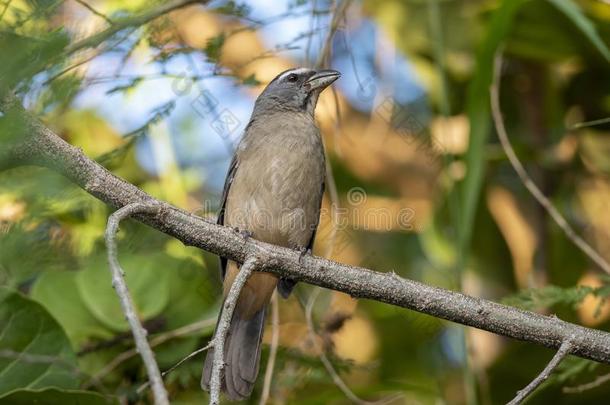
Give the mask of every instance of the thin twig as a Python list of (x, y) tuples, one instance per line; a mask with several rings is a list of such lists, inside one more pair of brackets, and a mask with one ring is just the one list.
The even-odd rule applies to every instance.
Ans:
[(147, 23), (161, 16), (183, 7), (198, 3), (205, 4), (209, 2), (205, 0), (178, 0), (169, 2), (162, 2), (158, 7), (144, 11), (139, 14), (115, 20), (111, 26), (100, 32), (92, 35), (74, 43), (67, 47), (64, 52), (64, 56), (68, 55), (83, 49), (97, 46), (121, 30), (128, 28), (138, 27)]
[(255, 270), (257, 263), (256, 257), (250, 256), (243, 263), (225, 299), (221, 313), (213, 340), (213, 346), (214, 350), (213, 357), (213, 363), (209, 387), (210, 387), (210, 405), (219, 405), (220, 401), (220, 394), (222, 378), (222, 371), (224, 367), (224, 346), (227, 334), (236, 305), (241, 292), (245, 284), (251, 273)]
[(606, 118), (604, 118), (588, 121), (576, 123), (569, 127), (569, 130), (573, 130), (600, 125), (610, 123), (610, 117)]
[[(331, 218), (331, 233), (324, 256), (328, 258), (332, 255), (335, 240), (337, 232), (334, 219), (338, 217), (339, 203), (339, 199), (332, 169), (330, 163), (327, 158), (325, 161), (325, 177), (326, 189), (330, 198), (330, 204), (332, 213)], [(335, 5), (331, 20), (331, 24), (322, 50), (314, 68), (319, 69), (327, 66), (329, 61), (332, 50), (332, 40), (339, 26), (340, 20), (345, 18), (345, 13), (352, 0), (343, 0), (341, 4)], [(339, 125), (340, 115), (337, 96), (333, 87), (333, 93), (335, 96), (335, 105), (337, 114), (337, 118), (335, 132)]]
[(117, 253), (116, 236), (121, 220), (140, 213), (156, 213), (160, 211), (161, 206), (157, 204), (133, 203), (118, 210), (109, 217), (105, 237), (108, 254), (108, 259), (112, 276), (112, 284), (119, 298), (123, 312), (129, 324), (132, 331), (137, 349), (146, 367), (149, 379), (153, 389), (154, 399), (155, 404), (160, 405), (169, 405), (168, 395), (163, 383), (161, 375), (152, 350), (149, 345), (146, 338), (147, 332), (142, 326), (135, 309), (133, 301), (129, 294), (127, 286), (124, 279), (124, 273), (120, 266)]
[[(182, 337), (198, 331), (204, 328), (213, 326), (216, 321), (215, 317), (195, 322), (167, 332), (159, 334), (150, 340), (150, 346), (155, 347), (175, 338)], [(93, 382), (101, 379), (108, 374), (118, 366), (138, 353), (136, 348), (132, 348), (119, 354), (115, 357), (98, 372), (87, 382), (82, 387), (86, 389), (91, 386)]]
[(105, 20), (108, 24), (112, 25), (114, 23), (113, 22), (109, 17), (102, 13), (98, 11), (93, 7), (87, 3), (83, 0), (75, 0), (76, 2), (84, 7), (92, 13), (97, 16)]
[(12, 0), (8, 0), (2, 5), (4, 6), (2, 11), (0, 13), (0, 21), (2, 21), (6, 12), (10, 6), (12, 2)]
[(511, 164), (524, 185), (543, 208), (548, 212), (551, 217), (573, 243), (603, 270), (610, 275), (610, 264), (583, 239), (577, 234), (550, 201), (536, 185), (528, 174), (516, 155), (509, 140), (504, 123), (500, 106), (499, 95), (499, 79), (502, 62), (502, 52), (498, 51), (495, 57), (494, 64), (494, 77), (490, 89), (491, 109), (496, 130), (502, 146)]
[(351, 3), (351, 0), (344, 0), (335, 7), (332, 18), (329, 30), (322, 49), (319, 55), (315, 66), (318, 67), (322, 66), (328, 63), (332, 46), (332, 40), (335, 34), (339, 27), (340, 22), (344, 19), (345, 13), (347, 9)]
[(514, 399), (506, 405), (517, 405), (522, 403), (526, 398), (529, 395), (545, 381), (548, 379), (551, 374), (559, 364), (570, 352), (572, 348), (571, 340), (568, 339), (563, 342), (560, 347), (551, 360), (539, 375), (523, 389), (519, 391)]
[(264, 379), (263, 390), (259, 404), (261, 405), (265, 405), (269, 398), (271, 385), (273, 377), (274, 367), (278, 349), (280, 332), (279, 317), (279, 305), (277, 297), (277, 293), (273, 293), (271, 301), (272, 323), (272, 333), (269, 357), (267, 363)]
[[(310, 21), (309, 31), (313, 33), (318, 20), (315, 13), (317, 2), (317, 0), (312, 0), (312, 8), (311, 12)], [(313, 35), (307, 36), (307, 41), (305, 49), (305, 66), (310, 67), (311, 51), (311, 47), (312, 43)]]
[[(325, 348), (321, 346), (319, 356), (320, 360), (336, 386), (340, 389), (347, 398), (354, 403), (362, 405), (368, 405), (373, 404), (376, 402), (371, 402), (360, 399), (347, 385), (339, 375), (325, 353)], [(315, 303), (318, 297), (321, 292), (321, 288), (316, 288), (311, 293), (305, 307), (305, 316), (308, 329), (309, 337), (314, 346), (316, 342), (316, 333), (312, 314)]]
[[(58, 78), (71, 71), (89, 62), (98, 57), (109, 50), (114, 48), (118, 46), (128, 38), (131, 33), (131, 31), (114, 41), (109, 43), (103, 47), (97, 49), (82, 59), (66, 67), (60, 71), (56, 73), (47, 79), (41, 84), (45, 87)], [(87, 81), (84, 81), (82, 85), (89, 84)]]
[(597, 387), (609, 381), (610, 381), (610, 373), (603, 375), (599, 376), (594, 380), (588, 383), (582, 384), (577, 386), (569, 387), (563, 387), (562, 392), (571, 394), (580, 393)]
[[(203, 352), (208, 350), (213, 345), (211, 343), (201, 348), (196, 350), (183, 358), (167, 370), (161, 373), (161, 375), (163, 378), (187, 361)], [(139, 387), (136, 391), (140, 395), (144, 390), (150, 386), (150, 382), (146, 382)]]

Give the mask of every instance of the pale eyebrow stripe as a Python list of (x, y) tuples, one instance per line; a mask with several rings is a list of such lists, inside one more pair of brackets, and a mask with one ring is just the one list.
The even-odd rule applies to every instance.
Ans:
[(294, 68), (296, 69), (289, 70), (283, 73), (278, 79), (279, 80), (281, 80), (290, 74), (299, 74), (304, 73), (308, 71), (310, 71), (310, 69), (306, 68)]

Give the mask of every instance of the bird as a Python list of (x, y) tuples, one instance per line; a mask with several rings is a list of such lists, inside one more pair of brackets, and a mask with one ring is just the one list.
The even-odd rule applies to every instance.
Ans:
[[(314, 114), (320, 93), (340, 77), (339, 71), (327, 69), (293, 68), (280, 73), (266, 87), (256, 100), (250, 120), (232, 158), (225, 181), (217, 223), (231, 227), (256, 240), (299, 250), (303, 254), (311, 251), (319, 220), (326, 173), (325, 154), (320, 132), (315, 121)], [(224, 348), (224, 364), (221, 388), (231, 400), (242, 400), (251, 396), (258, 374), (266, 309), (276, 287), (282, 298), (287, 298), (296, 284), (294, 280), (283, 278), (264, 272), (254, 272), (247, 281), (239, 296), (226, 337)], [(239, 270), (237, 262), (221, 258), (221, 274), (223, 278), (223, 296), (225, 299)], [(209, 391), (214, 356), (212, 347), (208, 352), (205, 360), (201, 383), (203, 389)]]

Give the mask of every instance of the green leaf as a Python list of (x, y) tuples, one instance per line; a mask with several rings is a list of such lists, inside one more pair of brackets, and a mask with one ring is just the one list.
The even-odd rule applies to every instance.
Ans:
[[(120, 255), (120, 262), (125, 274), (126, 282), (139, 315), (141, 319), (149, 319), (160, 314), (169, 301), (169, 288), (167, 280), (168, 275), (174, 263), (165, 253), (151, 253), (147, 255), (140, 252)], [(76, 284), (81, 298), (88, 309), (100, 323), (113, 330), (119, 332), (128, 330), (128, 326), (123, 314), (118, 297), (112, 287), (109, 267), (105, 256), (98, 256), (90, 259), (85, 265), (85, 270), (78, 273), (76, 277)]]
[(45, 36), (37, 37), (30, 37), (6, 31), (0, 32), (0, 55), (2, 55), (3, 62), (0, 66), (0, 87), (11, 88), (22, 80), (28, 80), (35, 74), (46, 66), (52, 61), (56, 59), (68, 42), (68, 35), (62, 30), (49, 31)]
[(505, 304), (529, 310), (533, 310), (550, 307), (554, 305), (561, 304), (572, 306), (579, 304), (586, 296), (595, 292), (595, 288), (584, 286), (579, 286), (568, 288), (564, 288), (550, 285), (542, 288), (530, 289), (522, 291), (514, 295), (507, 297), (501, 301)]
[(167, 280), (169, 288), (171, 305), (165, 310), (163, 314), (167, 320), (166, 324), (168, 329), (174, 329), (197, 321), (206, 318), (215, 318), (218, 310), (217, 303), (219, 296), (219, 286), (211, 280), (210, 271), (203, 270), (205, 265), (201, 259), (201, 253), (198, 249), (185, 246), (176, 240), (170, 240), (166, 245), (166, 253), (172, 257), (174, 262), (171, 273)]
[(40, 388), (52, 386), (62, 388), (76, 388), (79, 382), (77, 377), (76, 358), (66, 335), (60, 326), (41, 305), (12, 290), (0, 287), (0, 396), (15, 389), (30, 388)]
[(474, 78), (468, 90), (467, 109), (470, 125), (469, 147), (466, 155), (467, 173), (461, 187), (461, 223), (459, 229), (459, 236), (460, 248), (465, 252), (469, 248), (473, 224), (484, 173), (485, 159), (484, 148), (486, 144), (490, 130), (489, 88), (492, 82), (494, 56), (497, 48), (508, 34), (519, 10), (526, 0), (504, 0), (499, 8), (495, 11), (491, 20), (483, 43), (478, 50), (476, 71), (473, 76)]
[[(60, 253), (59, 248), (48, 243), (49, 235), (49, 226), (45, 223), (38, 224), (38, 226), (33, 226), (28, 223), (15, 223), (10, 229), (10, 232), (0, 232), (0, 260), (1, 278), (2, 284), (10, 286), (16, 286), (39, 274), (43, 270), (50, 270), (58, 268), (62, 265), (62, 260), (67, 260)], [(35, 252), (35, 254), (23, 254), (24, 251)]]
[(31, 292), (31, 297), (42, 304), (59, 321), (75, 347), (80, 347), (91, 339), (110, 339), (114, 334), (95, 318), (85, 305), (79, 294), (76, 282), (77, 272), (64, 271), (62, 272), (44, 272), (36, 281)]
[(598, 34), (593, 23), (589, 20), (576, 3), (571, 0), (547, 0), (559, 10), (565, 14), (574, 24), (588, 39), (606, 60), (610, 62), (610, 51)]
[(209, 39), (206, 44), (204, 51), (208, 58), (209, 62), (218, 62), (221, 54), (221, 51), (225, 41), (225, 33), (221, 33), (216, 36)]
[(40, 405), (55, 405), (59, 404), (66, 405), (108, 405), (119, 404), (116, 399), (103, 396), (95, 392), (71, 390), (62, 390), (51, 388), (43, 390), (22, 390), (14, 391), (0, 398), (0, 403), (15, 405), (29, 405), (33, 404)]
[(246, 17), (251, 11), (251, 7), (244, 3), (237, 3), (233, 0), (229, 0), (224, 4), (213, 9), (213, 11), (217, 13), (239, 17)]
[(262, 83), (260, 81), (256, 79), (255, 74), (252, 74), (242, 80), (242, 84), (243, 84), (247, 86), (256, 86)]

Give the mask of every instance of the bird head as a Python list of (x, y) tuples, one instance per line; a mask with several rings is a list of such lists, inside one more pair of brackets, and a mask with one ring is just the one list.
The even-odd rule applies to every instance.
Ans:
[(255, 112), (272, 110), (285, 111), (305, 112), (313, 115), (318, 98), (322, 91), (340, 77), (340, 73), (335, 70), (317, 70), (305, 68), (295, 68), (282, 72), (272, 80), (258, 98), (255, 105)]

